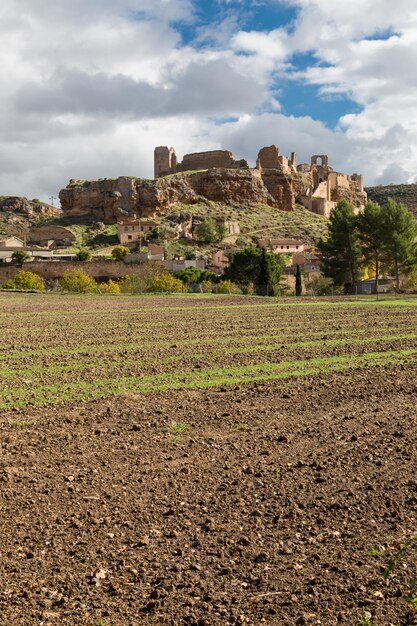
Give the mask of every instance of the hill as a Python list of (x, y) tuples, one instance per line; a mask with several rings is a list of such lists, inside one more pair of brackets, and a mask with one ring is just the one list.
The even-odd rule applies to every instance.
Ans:
[(61, 215), (61, 211), (48, 204), (36, 199), (29, 200), (25, 197), (11, 196), (0, 196), (0, 236), (22, 236), (35, 224), (46, 219), (50, 219)]
[(366, 190), (368, 194), (368, 199), (379, 203), (380, 204), (385, 204), (389, 197), (396, 201), (404, 204), (414, 215), (417, 219), (417, 184), (401, 184), (399, 185), (393, 185), (369, 187)]

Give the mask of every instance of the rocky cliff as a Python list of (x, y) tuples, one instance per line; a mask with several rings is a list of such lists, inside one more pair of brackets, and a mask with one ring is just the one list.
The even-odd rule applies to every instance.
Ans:
[(244, 169), (210, 169), (206, 171), (191, 173), (182, 173), (154, 180), (126, 177), (93, 181), (71, 180), (68, 186), (59, 193), (62, 209), (65, 215), (83, 220), (92, 219), (112, 223), (119, 218), (135, 215), (145, 217), (163, 215), (175, 204), (194, 204), (203, 199), (229, 204), (236, 203), (251, 205), (266, 204), (284, 210), (293, 210), (298, 196), (302, 195), (304, 175), (294, 176), (286, 176), (278, 172), (261, 175), (258, 170)]
[(43, 203), (37, 200), (29, 200), (24, 197), (4, 196), (0, 196), (0, 212), (16, 215), (19, 215), (29, 219), (37, 219), (43, 217), (52, 217), (60, 214), (59, 210), (45, 203)]
[(29, 200), (25, 197), (5, 196), (0, 196), (0, 233), (3, 235), (20, 235), (38, 221), (47, 218), (55, 217), (61, 215), (61, 211), (45, 203), (35, 200)]

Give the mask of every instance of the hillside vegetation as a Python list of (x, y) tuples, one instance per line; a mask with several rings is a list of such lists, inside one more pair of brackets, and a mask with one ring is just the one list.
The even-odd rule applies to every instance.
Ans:
[[(208, 217), (217, 220), (235, 221), (239, 223), (242, 237), (248, 240), (262, 238), (288, 238), (299, 239), (308, 244), (315, 245), (320, 238), (326, 234), (328, 221), (325, 217), (314, 214), (302, 207), (298, 207), (292, 212), (282, 211), (268, 205), (259, 205), (251, 206), (240, 204), (227, 205), (220, 203), (206, 201), (190, 205), (174, 205), (168, 219), (174, 214), (192, 215), (196, 217), (204, 218)], [(162, 223), (166, 219), (162, 217)]]
[(389, 198), (402, 203), (417, 217), (417, 184), (400, 184), (398, 185), (393, 185), (369, 187), (366, 190), (368, 194), (368, 198), (380, 204), (385, 204), (388, 199)]

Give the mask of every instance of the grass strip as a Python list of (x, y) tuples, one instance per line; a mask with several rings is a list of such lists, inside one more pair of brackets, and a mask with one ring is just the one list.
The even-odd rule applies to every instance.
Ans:
[[(320, 349), (326, 347), (342, 347), (348, 345), (363, 345), (408, 340), (417, 340), (417, 333), (377, 336), (357, 338), (340, 339), (321, 339), (283, 343), (261, 344), (252, 344), (244, 346), (223, 347), (212, 350), (193, 352), (182, 351), (178, 354), (167, 356), (163, 358), (158, 358), (158, 365), (166, 365), (187, 359), (201, 359), (226, 355), (231, 356), (247, 354), (255, 354), (273, 352), (280, 350), (291, 350), (301, 348), (307, 348)], [(106, 362), (100, 365), (96, 357), (92, 360), (80, 361), (70, 363), (51, 365), (34, 365), (27, 367), (17, 366), (0, 368), (0, 375), (3, 379), (16, 378), (19, 385), (21, 380), (37, 374), (54, 375), (61, 373), (68, 373), (92, 369), (98, 374), (100, 370), (119, 369), (123, 367), (132, 367), (140, 365), (145, 368), (154, 364), (155, 356), (152, 352), (148, 355), (140, 353), (134, 358), (121, 357), (112, 359), (111, 363)], [(134, 344), (138, 351), (142, 352), (142, 347)], [(123, 352), (127, 350), (126, 346), (122, 346)], [(98, 350), (93, 350), (95, 355)]]
[(226, 385), (231, 385), (261, 381), (275, 380), (337, 372), (347, 370), (417, 363), (417, 348), (398, 351), (376, 352), (367, 353), (363, 355), (324, 357), (276, 363), (266, 363), (230, 368), (196, 370), (150, 376), (100, 379), (90, 382), (80, 382), (5, 390), (0, 396), (0, 409), (29, 406), (44, 406), (76, 401), (134, 394), (144, 394), (182, 389), (201, 389)]

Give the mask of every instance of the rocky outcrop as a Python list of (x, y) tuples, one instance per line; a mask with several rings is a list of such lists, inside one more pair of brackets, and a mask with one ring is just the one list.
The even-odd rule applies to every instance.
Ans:
[(204, 199), (226, 203), (269, 204), (278, 206), (277, 202), (265, 186), (257, 170), (241, 169), (213, 169), (192, 174), (180, 174), (155, 180), (147, 180), (136, 178), (120, 177), (116, 179), (105, 179), (97, 181), (87, 181), (71, 180), (68, 186), (60, 192), (61, 205), (65, 215), (83, 220), (99, 220), (108, 223), (113, 223), (121, 218), (129, 216), (154, 217), (167, 213), (173, 205), (179, 203), (187, 205), (196, 203)]
[(30, 220), (46, 217), (52, 217), (60, 215), (61, 211), (45, 203), (43, 203), (37, 200), (28, 200), (26, 197), (0, 196), (0, 212), (13, 214), (19, 216), (21, 216)]

